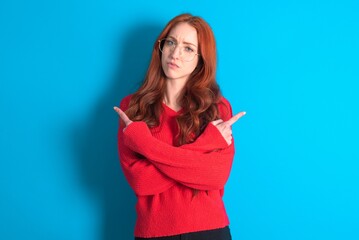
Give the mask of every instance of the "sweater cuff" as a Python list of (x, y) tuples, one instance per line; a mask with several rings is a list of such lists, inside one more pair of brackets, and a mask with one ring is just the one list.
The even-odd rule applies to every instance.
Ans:
[(228, 145), (228, 144), (216, 126), (215, 126), (211, 123), (209, 123), (202, 134), (197, 138), (196, 143), (198, 140), (198, 143), (210, 144), (213, 148), (223, 149), (229, 146)]
[(152, 135), (146, 123), (142, 121), (136, 121), (127, 126), (124, 132), (124, 137), (123, 141), (125, 145), (126, 146), (132, 150), (141, 154), (146, 146), (150, 146), (151, 145), (151, 141)]

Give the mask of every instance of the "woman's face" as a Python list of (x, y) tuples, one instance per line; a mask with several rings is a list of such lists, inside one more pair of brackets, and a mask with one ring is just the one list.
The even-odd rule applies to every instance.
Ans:
[[(198, 52), (198, 45), (197, 32), (195, 28), (190, 25), (186, 23), (179, 23), (171, 29), (167, 37), (171, 41), (167, 44), (174, 46), (173, 50), (163, 51), (161, 59), (162, 68), (168, 80), (180, 80), (187, 81), (189, 75), (193, 72), (196, 67), (198, 63), (198, 55), (194, 55)], [(194, 56), (192, 60), (188, 61), (188, 59), (184, 56), (187, 55), (192, 51)]]

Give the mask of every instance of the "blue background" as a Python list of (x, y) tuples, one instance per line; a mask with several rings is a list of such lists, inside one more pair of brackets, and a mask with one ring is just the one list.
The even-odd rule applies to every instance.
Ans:
[(359, 2), (354, 0), (322, 1), (318, 0), (284, 1), (245, 0), (239, 1), (145, 1), (84, 0), (42, 1), (2, 0), (0, 4), (0, 102), (1, 106), (0, 131), (0, 239), (40, 239), (93, 240), (132, 239), (135, 216), (135, 197), (124, 178), (119, 165), (116, 146), (117, 116), (111, 107), (138, 87), (146, 71), (153, 43), (163, 27), (174, 16), (187, 11), (201, 16), (209, 22), (216, 36), (218, 49), (218, 78), (223, 94), (231, 101), (234, 112), (246, 110), (247, 114), (234, 127), (236, 154), (231, 175), (226, 187), (225, 201), (230, 219), (233, 239), (250, 240), (359, 239), (359, 156), (358, 152), (359, 120), (358, 108), (359, 52)]

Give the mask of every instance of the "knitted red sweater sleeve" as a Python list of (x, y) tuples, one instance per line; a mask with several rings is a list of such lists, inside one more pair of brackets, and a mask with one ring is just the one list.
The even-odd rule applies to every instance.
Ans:
[[(150, 162), (144, 157), (125, 146), (123, 140), (123, 126), (120, 122), (118, 132), (118, 150), (120, 159), (120, 163), (125, 176), (129, 184), (134, 191), (138, 195), (152, 195), (160, 193), (168, 189), (176, 183), (176, 182), (165, 175), (161, 172)], [(130, 95), (121, 101), (120, 107), (123, 111), (127, 110), (130, 99)]]
[[(149, 161), (143, 156), (131, 150), (131, 149), (124, 145), (123, 138), (123, 127), (120, 123), (118, 133), (118, 148), (120, 159), (120, 163), (125, 176), (131, 187), (137, 195), (152, 195), (160, 193), (168, 189), (177, 182), (167, 176), (158, 169)], [(194, 143), (182, 145), (181, 148), (197, 151), (207, 152), (226, 147), (227, 144), (212, 124), (211, 124), (206, 127), (204, 132), (198, 137)], [(130, 95), (121, 101), (120, 108), (125, 111), (129, 105)], [(208, 141), (215, 136), (220, 141)]]
[(137, 195), (152, 195), (160, 193), (168, 189), (175, 184), (175, 181), (171, 179), (158, 170), (154, 165), (145, 158), (137, 153), (133, 151), (124, 145), (123, 141), (121, 141), (123, 133), (122, 129), (119, 129), (118, 134), (119, 141), (118, 142), (118, 147), (120, 159), (120, 163), (125, 176), (131, 187)]
[[(153, 137), (145, 122), (134, 122), (127, 127), (123, 137), (124, 144), (132, 150), (144, 156), (158, 169), (168, 177), (190, 187), (201, 190), (213, 190), (223, 188), (229, 176), (232, 164), (234, 153), (234, 143), (224, 148), (213, 151), (198, 151), (190, 149), (192, 147), (175, 147), (161, 141)], [(210, 136), (223, 138), (214, 126), (206, 129), (212, 133), (207, 135)], [(203, 138), (201, 141), (210, 145), (212, 140), (218, 142), (218, 139), (212, 138)], [(227, 120), (231, 115), (231, 110), (229, 115), (223, 117), (223, 120)], [(228, 110), (230, 108), (230, 104), (226, 101)]]

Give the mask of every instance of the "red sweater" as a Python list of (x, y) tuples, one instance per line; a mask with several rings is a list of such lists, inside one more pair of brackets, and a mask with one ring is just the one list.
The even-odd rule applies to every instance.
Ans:
[[(124, 131), (121, 124), (118, 133), (118, 146), (121, 166), (125, 176), (136, 195), (138, 200), (136, 205), (137, 217), (134, 236), (143, 238), (168, 236), (191, 232), (221, 228), (227, 226), (229, 222), (222, 199), (224, 192), (224, 186), (230, 174), (234, 153), (234, 144), (228, 145), (223, 137), (214, 125), (208, 124), (204, 131), (193, 143), (175, 147), (174, 141), (178, 128), (175, 120), (178, 113), (163, 104), (163, 112), (160, 118), (160, 126), (149, 128), (146, 123), (141, 121), (131, 123)], [(232, 115), (231, 107), (228, 101), (222, 97), (222, 103), (218, 104), (221, 117), (224, 121), (229, 119)], [(126, 96), (119, 105), (122, 110), (127, 110), (131, 96)], [(194, 196), (194, 189), (199, 190), (198, 194)]]

